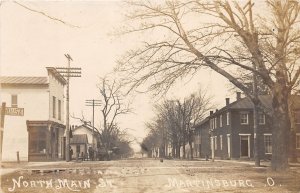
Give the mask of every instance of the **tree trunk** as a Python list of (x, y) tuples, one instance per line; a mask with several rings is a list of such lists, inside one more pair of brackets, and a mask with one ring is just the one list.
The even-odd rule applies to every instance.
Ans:
[(172, 157), (175, 158), (176, 158), (176, 154), (175, 154), (177, 146), (176, 143), (173, 143), (172, 146)]
[(193, 159), (193, 149), (191, 141), (189, 144), (190, 147), (191, 159)]
[(253, 125), (254, 123), (254, 153), (255, 165), (256, 167), (260, 167), (260, 163), (259, 148), (259, 141), (260, 137), (259, 139), (258, 118), (258, 112), (257, 103), (255, 102), (254, 101), (253, 117), (254, 121)]
[(185, 159), (186, 158), (186, 154), (185, 143), (185, 139), (184, 139), (182, 144), (183, 150), (183, 157), (181, 158)]
[(273, 115), (272, 148), (272, 159), (271, 164), (272, 170), (277, 171), (282, 171), (287, 169), (288, 167), (288, 140), (290, 128), (289, 114), (288, 107), (287, 99), (288, 95), (285, 89), (279, 85), (275, 85), (275, 87), (277, 87), (273, 93), (273, 99), (272, 103), (273, 109)]
[(180, 158), (180, 147), (181, 147), (180, 143), (178, 143), (176, 151), (176, 156), (179, 160)]

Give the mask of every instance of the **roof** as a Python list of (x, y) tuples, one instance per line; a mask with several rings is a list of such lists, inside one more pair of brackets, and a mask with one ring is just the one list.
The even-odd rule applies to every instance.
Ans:
[[(228, 108), (231, 109), (250, 109), (254, 108), (254, 104), (253, 103), (249, 97), (247, 97), (236, 101), (230, 104)], [(272, 100), (270, 95), (261, 95), (263, 96), (259, 96), (259, 99), (262, 104), (263, 104), (264, 108), (271, 109), (272, 109)]]
[[(252, 109), (254, 108), (254, 104), (253, 103), (249, 97), (245, 97), (245, 98), (240, 99), (222, 108), (213, 114), (212, 116), (219, 114), (224, 111), (229, 109), (232, 110), (239, 110), (248, 109)], [(263, 106), (265, 111), (268, 112), (272, 112), (273, 107), (272, 106), (272, 99), (271, 95), (262, 95), (258, 97)], [(300, 109), (300, 95), (292, 95), (293, 107), (295, 109)]]
[(87, 134), (75, 134), (71, 137), (73, 138), (70, 138), (70, 144), (83, 144), (88, 143)]
[(1, 76), (0, 79), (0, 83), (3, 84), (15, 84), (32, 85), (47, 85), (48, 83), (48, 78), (46, 77), (33, 77), (15, 76)]
[(195, 128), (199, 129), (200, 126), (205, 124), (205, 123), (209, 121), (209, 117), (207, 117), (194, 126)]
[[(207, 117), (195, 126), (197, 128), (202, 125), (209, 120), (210, 117), (217, 115), (229, 109), (232, 110), (237, 110), (250, 109), (250, 110), (254, 108), (254, 105), (249, 97), (245, 97), (233, 102), (226, 106), (225, 106), (211, 115)], [(272, 112), (272, 99), (271, 95), (262, 95), (258, 97), (260, 101), (264, 107), (266, 111)], [(296, 109), (300, 109), (300, 95), (292, 95), (293, 107), (296, 111)]]
[[(225, 106), (213, 114), (213, 115), (211, 116), (216, 115), (224, 111), (229, 109), (232, 110), (252, 109), (254, 108), (254, 104), (253, 103), (249, 97), (245, 97), (235, 101), (234, 102), (229, 104), (230, 105)], [(260, 100), (265, 110), (270, 111), (272, 111), (272, 99), (270, 95), (261, 95), (260, 97), (259, 95), (259, 100)]]
[[(77, 126), (73, 129), (75, 130), (78, 129), (82, 127), (85, 128), (90, 131), (93, 132), (93, 127), (90, 125), (86, 124), (82, 124), (82, 125)], [(94, 131), (97, 133), (99, 133), (99, 130), (98, 129), (94, 127)]]
[(51, 67), (46, 67), (47, 71), (48, 71), (48, 75), (51, 74), (59, 81), (64, 85), (68, 84), (67, 83), (66, 79), (55, 69), (57, 68)]

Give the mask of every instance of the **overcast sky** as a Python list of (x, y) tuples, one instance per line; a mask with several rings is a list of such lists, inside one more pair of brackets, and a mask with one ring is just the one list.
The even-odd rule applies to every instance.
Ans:
[[(45, 67), (49, 66), (58, 67), (67, 65), (67, 61), (63, 54), (69, 53), (74, 60), (71, 64), (71, 66), (82, 68), (82, 78), (71, 78), (70, 105), (70, 113), (80, 117), (83, 112), (86, 119), (91, 119), (92, 109), (85, 106), (85, 99), (99, 99), (98, 90), (96, 86), (99, 77), (111, 72), (116, 63), (115, 61), (120, 58), (125, 51), (135, 46), (140, 40), (133, 36), (119, 37), (111, 36), (110, 33), (123, 24), (124, 19), (123, 15), (125, 8), (121, 2), (115, 1), (24, 1), (22, 4), (32, 9), (41, 11), (52, 17), (58, 18), (68, 23), (67, 25), (60, 23), (62, 22), (52, 20), (38, 13), (33, 12), (13, 2), (2, 2), (0, 10), (1, 23), (0, 24), (0, 55), (1, 75), (22, 76), (47, 76)], [(178, 97), (184, 97), (195, 91), (201, 86), (208, 89), (208, 95), (212, 96), (215, 104), (220, 107), (224, 106), (226, 97), (232, 97), (232, 102), (235, 98), (228, 90), (227, 81), (219, 75), (213, 72), (207, 71), (203, 71), (202, 73), (198, 73), (189, 83), (181, 82), (171, 89), (167, 96)], [(136, 95), (133, 105), (136, 113), (122, 117), (120, 121), (122, 128), (130, 128), (132, 134), (140, 140), (148, 132), (145, 132), (144, 123), (153, 117), (152, 106), (156, 101), (152, 99), (150, 94)], [(100, 125), (100, 114), (96, 112), (95, 123), (96, 128)], [(71, 124), (78, 124), (71, 119)], [(72, 27), (71, 25), (80, 26), (78, 27)]]

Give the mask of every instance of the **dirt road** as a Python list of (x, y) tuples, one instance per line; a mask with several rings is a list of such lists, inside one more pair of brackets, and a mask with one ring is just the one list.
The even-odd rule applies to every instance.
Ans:
[(300, 177), (299, 168), (293, 168), (284, 173), (272, 173), (268, 167), (256, 168), (250, 165), (236, 162), (223, 162), (163, 160), (165, 161), (140, 159), (138, 160), (126, 160), (102, 162), (94, 162), (68, 163), (62, 162), (44, 166), (33, 166), (27, 167), (9, 174), (3, 175), (1, 180), (2, 192), (42, 192), (46, 193), (51, 192), (90, 192), (99, 193), (106, 192), (115, 193), (156, 192), (257, 192), (300, 193)]

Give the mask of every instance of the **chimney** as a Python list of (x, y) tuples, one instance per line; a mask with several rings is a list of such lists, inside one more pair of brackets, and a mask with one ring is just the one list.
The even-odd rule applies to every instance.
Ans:
[(225, 101), (226, 99), (226, 105), (227, 107), (230, 103), (230, 98), (226, 98)]
[(210, 111), (210, 116), (213, 115), (213, 111)]
[(216, 109), (215, 112), (218, 112), (218, 109)]
[(237, 92), (236, 95), (236, 99), (237, 101), (241, 99), (241, 92)]

